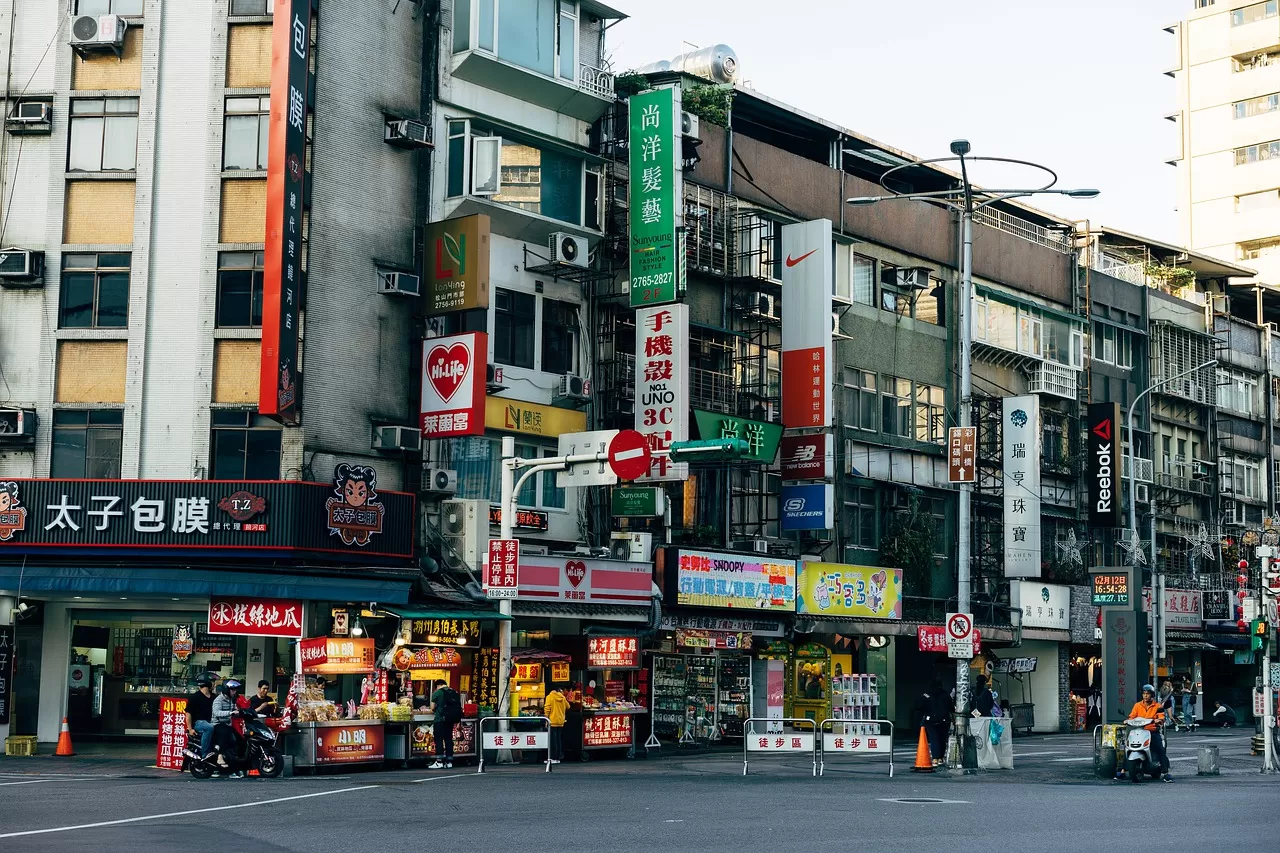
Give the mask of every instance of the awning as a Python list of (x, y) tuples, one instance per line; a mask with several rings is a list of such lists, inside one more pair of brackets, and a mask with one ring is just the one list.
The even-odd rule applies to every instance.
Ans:
[(514, 615), (525, 617), (558, 618), (604, 621), (647, 623), (651, 616), (651, 610), (649, 606), (638, 607), (602, 604), (574, 604), (558, 602), (517, 601), (513, 605)]
[(423, 608), (400, 606), (384, 608), (389, 612), (403, 619), (460, 619), (510, 621), (512, 617), (493, 610), (483, 609), (451, 608), (444, 606), (432, 608)]
[(1218, 647), (1210, 643), (1201, 641), (1168, 641), (1168, 648), (1173, 651), (1196, 650), (1218, 650)]
[(1249, 635), (1243, 634), (1227, 634), (1207, 633), (1205, 639), (1216, 648), (1221, 649), (1245, 649), (1249, 648), (1251, 644)]
[(0, 568), (0, 589), (29, 592), (93, 593), (197, 597), (228, 596), (314, 600), (387, 602), (394, 604), (408, 602), (411, 583), (408, 579), (358, 577), (353, 575), (306, 575), (210, 570), (176, 569), (26, 566), (5, 565)]

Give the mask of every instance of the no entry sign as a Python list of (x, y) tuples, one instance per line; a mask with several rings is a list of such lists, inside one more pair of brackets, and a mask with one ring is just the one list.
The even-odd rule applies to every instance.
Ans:
[(637, 479), (649, 473), (651, 458), (651, 451), (645, 436), (635, 430), (620, 430), (608, 445), (608, 461), (611, 469), (620, 480), (629, 481)]

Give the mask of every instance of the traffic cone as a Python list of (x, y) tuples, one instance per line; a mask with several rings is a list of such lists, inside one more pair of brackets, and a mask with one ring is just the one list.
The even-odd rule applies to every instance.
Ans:
[(924, 727), (922, 726), (920, 730), (917, 752), (915, 762), (912, 768), (912, 772), (929, 773), (935, 772)]
[(72, 745), (67, 718), (63, 717), (60, 734), (55, 753), (55, 756), (60, 756), (69, 757), (75, 755)]

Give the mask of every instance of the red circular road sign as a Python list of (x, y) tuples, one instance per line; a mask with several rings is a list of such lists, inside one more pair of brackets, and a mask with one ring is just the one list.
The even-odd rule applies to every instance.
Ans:
[(947, 626), (948, 637), (953, 640), (963, 641), (971, 639), (971, 635), (973, 626), (969, 618), (966, 614), (953, 614), (949, 620)]
[(651, 451), (646, 437), (637, 431), (627, 429), (618, 431), (608, 445), (608, 460), (611, 470), (622, 480), (631, 481), (648, 474), (651, 462)]

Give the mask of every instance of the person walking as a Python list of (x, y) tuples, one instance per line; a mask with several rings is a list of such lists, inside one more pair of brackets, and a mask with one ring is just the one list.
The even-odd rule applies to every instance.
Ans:
[(568, 701), (558, 688), (553, 688), (546, 696), (544, 702), (544, 712), (549, 721), (550, 729), (550, 742), (549, 759), (551, 764), (558, 764), (564, 759), (563, 746), (563, 728), (565, 724), (568, 707)]
[(1174, 720), (1176, 713), (1176, 700), (1173, 685), (1169, 679), (1161, 683), (1158, 698), (1161, 709), (1165, 716), (1166, 724)]
[(428, 769), (452, 768), (454, 753), (453, 734), (454, 728), (462, 718), (462, 706), (458, 692), (449, 687), (445, 680), (440, 679), (435, 682), (435, 690), (431, 697), (431, 709), (434, 716), (432, 733), (435, 744), (436, 760)]
[(1189, 675), (1184, 678), (1184, 685), (1181, 699), (1182, 707), (1182, 715), (1184, 720), (1188, 726), (1196, 722), (1194, 709), (1195, 705), (1196, 690), (1194, 680)]

